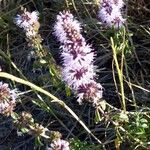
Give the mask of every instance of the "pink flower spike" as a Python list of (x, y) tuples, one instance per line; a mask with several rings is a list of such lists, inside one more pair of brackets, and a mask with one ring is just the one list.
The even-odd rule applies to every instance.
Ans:
[(62, 49), (61, 56), (63, 61), (62, 74), (62, 78), (65, 83), (71, 88), (73, 92), (77, 95), (78, 99), (77, 101), (81, 104), (83, 100), (86, 100), (93, 103), (93, 104), (97, 104), (98, 102), (102, 97), (102, 88), (100, 84), (96, 83), (95, 78), (96, 80), (96, 69), (97, 67), (93, 65), (94, 61), (94, 57), (95, 55), (92, 48), (86, 42), (84, 38), (81, 33), (81, 25), (73, 16), (70, 12), (66, 11), (62, 12), (60, 12), (57, 16), (57, 20), (54, 27), (54, 33), (58, 40), (61, 44), (61, 51)]

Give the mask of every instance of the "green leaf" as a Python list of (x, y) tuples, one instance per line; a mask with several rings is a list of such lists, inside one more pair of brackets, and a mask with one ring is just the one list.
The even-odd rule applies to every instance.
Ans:
[(103, 101), (99, 101), (101, 102), (99, 103), (103, 111), (104, 110), (106, 109), (106, 104), (105, 100), (101, 100)]
[(29, 130), (26, 128), (21, 128), (21, 132), (24, 133), (28, 133)]
[(71, 96), (71, 91), (69, 87), (67, 86), (65, 86), (66, 95), (69, 97)]
[(6, 28), (8, 25), (0, 16), (0, 27), (2, 28)]
[(144, 118), (143, 118), (139, 120), (141, 121), (139, 122), (144, 123), (148, 123), (148, 121)]
[(39, 136), (35, 138), (35, 143), (36, 147), (40, 147), (44, 145), (43, 144), (41, 141)]
[(148, 128), (148, 125), (145, 123), (141, 125), (141, 127), (146, 128)]
[(121, 112), (119, 117), (120, 121), (125, 122), (129, 122), (129, 118), (128, 118), (127, 114), (126, 114), (122, 112), (122, 114)]
[(97, 110), (99, 109), (96, 109), (95, 113), (95, 117), (94, 120), (96, 124), (100, 122), (102, 119), (102, 118), (99, 111)]
[(46, 64), (47, 63), (44, 59), (40, 59), (40, 63), (42, 64)]

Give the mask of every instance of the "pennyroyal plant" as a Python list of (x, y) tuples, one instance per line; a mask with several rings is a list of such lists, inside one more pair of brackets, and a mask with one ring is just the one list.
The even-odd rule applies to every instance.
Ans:
[(31, 53), (32, 57), (33, 57), (37, 58), (36, 57), (40, 58), (41, 62), (47, 63), (46, 62), (44, 59), (47, 54), (47, 51), (44, 50), (41, 44), (42, 43), (42, 39), (39, 33), (39, 30), (40, 24), (38, 20), (39, 20), (39, 12), (36, 11), (30, 12), (25, 9), (24, 9), (22, 13), (19, 15), (18, 13), (17, 15), (14, 19), (14, 23), (19, 27), (23, 29), (26, 35), (26, 39), (28, 43), (28, 45), (34, 50)]
[(28, 46), (30, 46), (32, 50), (29, 54), (28, 57), (30, 59), (32, 57), (37, 60), (40, 60), (38, 61), (34, 61), (36, 62), (34, 63), (39, 62), (40, 66), (39, 65), (39, 69), (43, 63), (44, 65), (45, 68), (48, 67), (50, 71), (48, 72), (50, 72), (53, 79), (51, 79), (56, 81), (57, 78), (57, 81), (60, 77), (59, 76), (59, 69), (56, 65), (56, 63), (50, 52), (46, 47), (46, 46), (42, 44), (42, 39), (40, 34), (39, 33), (40, 24), (39, 19), (39, 12), (36, 11), (30, 12), (25, 9), (23, 9), (23, 11), (20, 15), (18, 14), (14, 19), (14, 23), (19, 27), (23, 29), (26, 35), (26, 41), (28, 42)]
[(94, 58), (95, 54), (94, 51), (89, 44), (87, 44), (85, 39), (84, 38), (81, 33), (81, 25), (74, 17), (69, 11), (63, 11), (63, 12), (58, 13), (56, 22), (54, 26), (54, 33), (58, 40), (61, 44), (61, 56), (63, 61), (62, 72), (62, 78), (70, 88), (74, 91), (78, 98), (77, 102), (81, 103), (84, 99), (85, 100), (92, 102), (93, 104), (97, 104), (102, 97), (102, 88), (101, 84), (96, 82), (96, 76), (97, 66), (94, 65)]

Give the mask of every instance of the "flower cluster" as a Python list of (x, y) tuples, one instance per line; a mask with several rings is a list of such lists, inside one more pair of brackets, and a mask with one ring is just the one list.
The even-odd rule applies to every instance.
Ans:
[(38, 18), (39, 13), (36, 11), (34, 11), (31, 13), (27, 11), (26, 12), (26, 8), (23, 13), (21, 15), (17, 15), (17, 16), (14, 20), (15, 24), (21, 28), (23, 28), (26, 33), (26, 36), (29, 38), (31, 38), (37, 35), (39, 26), (39, 21), (38, 23), (39, 16)]
[(56, 139), (55, 141), (54, 139), (50, 146), (52, 147), (48, 147), (47, 150), (70, 150), (69, 146), (69, 142), (66, 141), (61, 139)]
[(39, 13), (37, 11), (29, 12), (25, 10), (27, 9), (24, 9), (23, 13), (19, 15), (14, 19), (14, 23), (18, 26), (24, 30), (27, 38), (26, 39), (28, 43), (29, 46), (33, 48), (33, 52), (32, 50), (28, 56), (29, 59), (31, 57), (36, 58), (40, 58), (40, 59), (42, 63), (46, 63), (45, 59), (43, 58), (46, 57), (47, 53), (48, 53), (47, 50), (44, 49), (41, 44), (42, 43), (42, 39), (39, 33), (38, 33), (40, 25), (39, 20), (38, 22), (39, 17)]
[(124, 5), (124, 4), (123, 0), (101, 0), (100, 4), (100, 8), (99, 11), (98, 16), (101, 20), (106, 26), (111, 27), (113, 26), (114, 28), (118, 28), (122, 27), (125, 22), (125, 20), (122, 16), (121, 9)]
[(98, 83), (95, 81), (96, 77), (96, 66), (93, 65), (94, 59), (94, 54), (93, 50), (90, 45), (86, 44), (86, 42), (84, 38), (81, 34), (81, 26), (79, 22), (75, 19), (71, 13), (67, 11), (64, 11), (59, 13), (59, 15), (57, 15), (57, 19), (56, 23), (54, 27), (54, 33), (55, 35), (58, 39), (61, 44), (61, 47), (62, 51), (61, 55), (63, 59), (62, 76), (63, 79), (72, 90), (77, 94), (78, 98), (78, 102), (80, 103), (85, 99), (95, 104), (97, 104), (97, 103), (102, 96), (102, 86)]
[(5, 114), (3, 115), (9, 116), (11, 115), (14, 109), (16, 103), (17, 93), (16, 95), (16, 90), (10, 90), (10, 88), (9, 88), (7, 83), (4, 83), (0, 82), (0, 114)]

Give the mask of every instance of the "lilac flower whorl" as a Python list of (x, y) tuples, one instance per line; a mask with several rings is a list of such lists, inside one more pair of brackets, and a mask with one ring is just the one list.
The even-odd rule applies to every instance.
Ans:
[(125, 20), (122, 16), (121, 9), (124, 5), (124, 4), (123, 0), (101, 0), (100, 4), (99, 13), (98, 11), (98, 16), (102, 22), (103, 23), (107, 26), (110, 27), (114, 26), (114, 28), (119, 28), (123, 26), (125, 22)]
[(8, 84), (6, 83), (0, 82), (0, 114), (3, 114), (7, 116), (10, 116), (12, 113), (16, 104), (17, 92), (17, 90), (16, 89), (12, 90), (10, 89)]
[(37, 35), (38, 33), (39, 32), (35, 29), (36, 28), (34, 27), (39, 25), (38, 18), (39, 20), (39, 12), (35, 11), (31, 12), (26, 11), (26, 8), (23, 13), (19, 15), (19, 14), (14, 18), (14, 22), (18, 27), (23, 28), (26, 34), (27, 38), (31, 38), (31, 39)]
[(67, 11), (65, 12), (60, 12), (58, 16), (57, 14), (57, 19), (56, 23), (54, 27), (54, 33), (57, 38), (62, 45), (61, 47), (62, 51), (61, 55), (63, 59), (62, 77), (63, 79), (72, 90), (77, 94), (78, 98), (77, 102), (81, 103), (83, 99), (86, 99), (96, 104), (102, 96), (102, 87), (98, 82), (97, 84), (95, 80), (96, 76), (95, 70), (96, 72), (96, 66), (93, 65), (94, 57), (94, 53), (90, 45), (86, 44), (85, 40), (81, 34), (81, 28), (80, 23), (76, 20), (74, 18), (72, 14)]
[(68, 141), (60, 139), (55, 139), (57, 140), (53, 140), (50, 146), (52, 147), (47, 147), (47, 149), (45, 150), (70, 150), (69, 143)]

